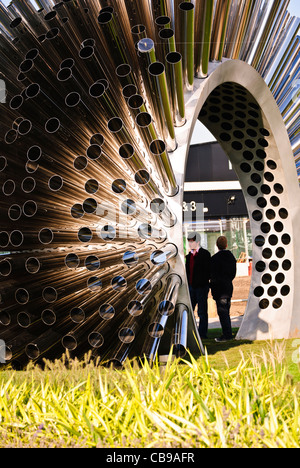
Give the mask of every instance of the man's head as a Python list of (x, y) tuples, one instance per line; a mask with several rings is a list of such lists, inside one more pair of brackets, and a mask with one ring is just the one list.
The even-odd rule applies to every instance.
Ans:
[(201, 241), (201, 237), (199, 233), (193, 232), (188, 234), (188, 241), (190, 250), (195, 250), (199, 248), (200, 246)]
[(227, 238), (224, 236), (220, 236), (217, 240), (216, 244), (219, 250), (224, 250), (226, 249), (228, 245)]

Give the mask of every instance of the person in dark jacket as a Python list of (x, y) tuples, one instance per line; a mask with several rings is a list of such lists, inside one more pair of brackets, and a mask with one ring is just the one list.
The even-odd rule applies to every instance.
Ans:
[(210, 275), (210, 268), (211, 256), (208, 251), (201, 247), (201, 237), (199, 233), (189, 233), (188, 240), (190, 252), (186, 257), (186, 268), (193, 311), (198, 304), (199, 332), (201, 338), (207, 338), (208, 322), (208, 299)]
[(216, 339), (217, 342), (222, 342), (230, 340), (233, 338), (232, 333), (232, 329), (230, 315), (231, 300), (233, 293), (233, 281), (236, 276), (236, 260), (234, 256), (227, 248), (227, 240), (225, 236), (220, 236), (217, 241), (218, 253), (213, 256), (211, 262), (211, 290), (213, 298), (216, 302), (218, 315), (219, 317), (222, 329), (222, 336)]

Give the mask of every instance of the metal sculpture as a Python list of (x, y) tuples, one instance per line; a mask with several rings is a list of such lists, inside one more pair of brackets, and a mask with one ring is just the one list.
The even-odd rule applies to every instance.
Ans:
[(0, 270), (1, 280), (0, 337), (5, 344), (6, 361), (22, 367), (30, 360), (60, 357), (67, 349), (73, 357), (88, 353), (104, 362), (122, 365), (128, 356), (142, 356), (152, 361), (159, 355), (168, 354), (172, 345), (177, 356), (204, 351), (191, 308), (185, 277), (182, 234), (183, 183), (190, 138), (198, 116), (220, 141), (236, 169), (246, 195), (253, 233), (255, 270), (248, 307), (239, 335), (246, 338), (285, 337), (299, 335), (300, 315), (297, 310), (300, 279), (295, 257), (298, 241), (295, 233), (299, 232), (299, 187), (291, 146), (298, 164), (299, 152), (299, 101), (295, 96), (295, 82), (299, 73), (299, 19), (288, 17), (288, 1), (251, 0), (196, 0), (192, 2), (173, 0), (92, 0), (36, 1), (38, 11), (29, 0), (14, 0), (7, 8), (0, 2), (1, 83), (6, 86), (6, 99), (1, 105), (1, 143), (0, 166), (1, 188)]

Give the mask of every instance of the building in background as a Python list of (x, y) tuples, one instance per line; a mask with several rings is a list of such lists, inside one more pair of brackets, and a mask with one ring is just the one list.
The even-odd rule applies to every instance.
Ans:
[[(185, 216), (184, 229), (184, 238), (191, 230), (197, 230), (202, 236), (202, 245), (214, 255), (216, 240), (220, 235), (224, 235), (228, 238), (229, 248), (238, 260), (238, 276), (247, 276), (251, 270), (250, 266), (252, 254), (252, 238), (248, 213), (243, 193), (236, 174), (232, 167), (226, 154), (210, 132), (199, 122), (196, 126), (193, 136), (187, 165), (183, 208)], [(204, 221), (193, 220), (193, 213), (198, 205), (202, 203)]]

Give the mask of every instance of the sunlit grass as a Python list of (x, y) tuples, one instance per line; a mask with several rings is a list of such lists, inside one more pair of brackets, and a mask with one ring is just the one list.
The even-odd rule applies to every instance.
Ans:
[(232, 350), (221, 350), (211, 355), (195, 359), (190, 356), (184, 361), (170, 360), (164, 367), (156, 363), (152, 368), (146, 363), (128, 362), (123, 369), (100, 368), (87, 360), (83, 362), (71, 361), (67, 367), (62, 361), (52, 363), (47, 361), (44, 370), (31, 366), (25, 372), (1, 371), (0, 376), (0, 447), (185, 447), (299, 447), (300, 438), (299, 385), (289, 371), (290, 361), (287, 355), (288, 342), (273, 342), (257, 348), (235, 348), (235, 364), (229, 363), (228, 357)]

